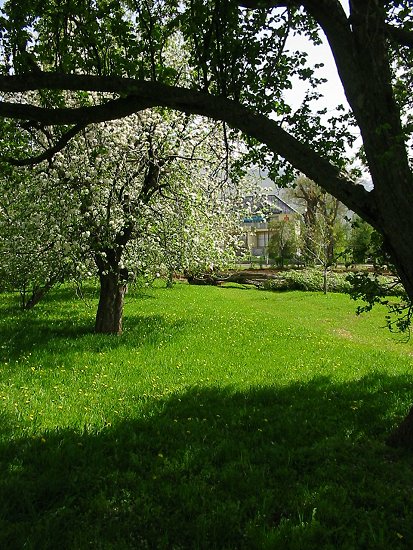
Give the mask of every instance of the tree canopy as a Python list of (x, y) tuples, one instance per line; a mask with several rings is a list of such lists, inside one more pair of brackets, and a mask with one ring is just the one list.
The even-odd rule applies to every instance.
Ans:
[[(373, 225), (378, 226), (377, 202), (383, 175), (377, 165), (384, 154), (398, 157), (399, 171), (409, 166), (404, 140), (410, 121), (403, 126), (399, 112), (408, 109), (410, 77), (404, 69), (411, 60), (411, 21), (410, 2), (384, 3), (351, 1), (349, 17), (338, 0), (310, 1), (258, 1), (230, 2), (198, 0), (183, 2), (120, 2), (96, 1), (44, 3), (28, 0), (19, 3), (5, 2), (3, 22), (3, 75), (0, 79), (0, 91), (18, 92), (34, 89), (44, 89), (44, 107), (38, 107), (17, 101), (2, 101), (0, 115), (47, 124), (83, 124), (116, 118), (158, 104), (223, 120), (265, 145), (271, 154), (279, 155), (322, 186)], [(377, 193), (366, 193), (344, 169), (344, 144), (353, 138), (338, 115), (327, 122), (309, 109), (309, 101), (317, 95), (316, 86), (323, 77), (306, 64), (306, 51), (286, 51), (287, 36), (292, 33), (305, 35), (312, 42), (319, 43), (321, 29), (326, 34), (352, 111), (343, 119), (354, 118), (364, 139), (364, 152)], [(301, 108), (293, 113), (282, 93), (290, 87), (293, 75), (308, 83), (309, 91)], [(62, 103), (61, 90), (102, 92), (99, 104), (67, 107)], [(170, 44), (179, 49), (182, 61), (180, 66), (171, 60)]]
[[(225, 167), (230, 161), (222, 139), (222, 128), (205, 120), (183, 117), (159, 109), (146, 111), (123, 119), (90, 126), (77, 136), (48, 163), (11, 170), (0, 178), (0, 254), (3, 258), (0, 273), (2, 283), (21, 292), (23, 307), (29, 308), (36, 304), (55, 283), (70, 279), (81, 280), (93, 274), (100, 275), (100, 301), (95, 331), (120, 333), (121, 329), (123, 296), (127, 283), (138, 279), (154, 280), (155, 274), (167, 276), (171, 282), (174, 272), (194, 273), (227, 267), (235, 258), (241, 238), (240, 211), (236, 208), (237, 198), (231, 181), (227, 179)], [(39, 138), (43, 142), (47, 137), (40, 133)]]
[[(351, 139), (349, 132), (333, 118), (328, 129), (322, 125), (321, 116), (310, 112), (309, 103), (321, 78), (306, 63), (306, 53), (285, 51), (288, 34), (299, 33), (316, 42), (320, 41), (318, 24), (342, 41), (337, 47), (340, 52), (347, 50), (343, 62), (349, 63), (349, 37), (344, 31), (350, 24), (339, 2), (322, 2), (324, 8), (317, 8), (321, 2), (304, 2), (305, 13), (300, 8), (300, 2), (244, 2), (249, 9), (242, 8), (235, 2), (217, 1), (183, 2), (77, 2), (76, 7), (70, 2), (48, 3), (47, 8), (38, 2), (6, 3), (3, 23), (5, 76), (0, 80), (0, 90), (11, 92), (42, 88), (49, 90), (44, 107), (39, 109), (27, 104), (3, 102), (0, 111), (3, 115), (38, 121), (45, 124), (81, 124), (121, 117), (147, 107), (159, 104), (224, 120), (266, 145), (270, 151), (285, 158), (294, 166), (321, 184), (365, 218), (370, 216), (373, 204), (362, 188), (354, 185), (354, 179), (343, 172), (344, 162), (342, 156), (345, 142)], [(59, 99), (61, 89), (98, 91), (106, 94), (98, 105), (66, 108)], [(309, 83), (309, 91), (302, 107), (293, 114), (282, 93), (291, 86), (290, 81), (293, 75)], [(171, 41), (178, 48), (183, 62), (178, 67), (169, 54)], [(343, 25), (339, 37), (334, 33)]]

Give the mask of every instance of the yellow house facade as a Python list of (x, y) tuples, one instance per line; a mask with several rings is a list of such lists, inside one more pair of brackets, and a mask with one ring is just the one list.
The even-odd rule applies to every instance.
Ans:
[[(295, 221), (297, 236), (300, 232), (300, 213), (278, 196), (273, 194), (263, 196), (265, 205), (260, 208), (260, 212), (252, 215), (245, 216), (243, 221), (244, 237), (245, 243), (248, 250), (251, 255), (265, 257), (267, 256), (268, 244), (274, 231), (270, 228), (273, 221)], [(246, 202), (253, 199), (251, 197), (246, 197)]]

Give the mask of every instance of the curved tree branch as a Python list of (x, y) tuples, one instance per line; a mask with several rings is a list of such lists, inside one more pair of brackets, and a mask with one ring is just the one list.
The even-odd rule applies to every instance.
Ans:
[(279, 7), (288, 7), (303, 4), (298, 0), (254, 0), (241, 0), (237, 2), (239, 6), (244, 7), (248, 9), (269, 9)]
[(46, 108), (34, 106), (30, 104), (22, 104), (7, 102), (0, 102), (0, 116), (8, 118), (40, 122), (44, 124), (52, 125), (81, 124), (86, 125), (92, 123), (106, 121), (124, 117), (144, 109), (154, 106), (154, 101), (144, 100), (136, 96), (115, 100), (111, 100), (103, 104), (97, 106), (74, 108)]
[(76, 124), (59, 139), (54, 146), (47, 149), (39, 155), (22, 159), (17, 159), (10, 157), (0, 157), (0, 162), (5, 162), (13, 166), (19, 167), (26, 166), (30, 166), (38, 164), (46, 160), (51, 160), (56, 153), (62, 150), (66, 146), (69, 141), (84, 129), (88, 125), (84, 124)]
[(413, 31), (404, 29), (400, 27), (396, 27), (388, 24), (386, 27), (386, 31), (390, 38), (400, 45), (409, 47), (413, 47)]
[(85, 90), (118, 93), (123, 95), (128, 91), (131, 95), (96, 106), (76, 108), (44, 108), (31, 105), (5, 102), (0, 103), (0, 116), (38, 121), (48, 124), (85, 124), (120, 118), (150, 107), (161, 106), (172, 108), (190, 114), (197, 114), (224, 121), (268, 146), (271, 151), (282, 156), (296, 168), (318, 183), (327, 191), (335, 196), (350, 208), (376, 226), (376, 220), (374, 194), (357, 185), (335, 166), (312, 150), (310, 146), (303, 144), (283, 129), (275, 122), (234, 101), (203, 92), (151, 82), (115, 77), (102, 77), (86, 75), (65, 75), (53, 73), (32, 74), (25, 76), (0, 76), (0, 91), (24, 91), (42, 88), (69, 90)]

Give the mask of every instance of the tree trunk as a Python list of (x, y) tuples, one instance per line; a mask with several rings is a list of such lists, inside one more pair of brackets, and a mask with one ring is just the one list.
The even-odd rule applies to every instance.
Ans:
[(323, 291), (324, 295), (327, 295), (327, 291), (328, 287), (327, 282), (327, 266), (323, 266)]
[[(383, 235), (408, 296), (413, 302), (413, 251), (412, 247), (413, 225), (411, 206), (413, 202), (413, 176), (409, 162), (399, 108), (394, 96), (387, 40), (385, 33), (376, 31), (385, 25), (385, 16), (384, 3), (355, 0), (350, 1), (352, 25), (352, 42), (347, 50), (339, 45), (333, 32), (326, 31), (346, 93), (347, 98), (357, 120), (362, 135), (364, 148), (375, 190), (371, 192), (376, 209), (373, 224)], [(388, 438), (388, 442), (395, 446), (413, 449), (413, 406), (409, 413), (399, 426)]]
[[(404, 213), (400, 212), (400, 210), (404, 210), (406, 205), (400, 202), (399, 216), (400, 222), (399, 227), (399, 231), (392, 235), (391, 245), (389, 239), (386, 240), (398, 273), (411, 302), (413, 303), (413, 249), (411, 245), (411, 236), (413, 236), (413, 230), (411, 216), (407, 219), (403, 218)], [(407, 415), (388, 437), (386, 442), (393, 447), (398, 447), (413, 450), (413, 405)], [(410, 227), (407, 227), (408, 223), (410, 220)]]
[(52, 278), (46, 283), (45, 283), (43, 287), (38, 287), (33, 289), (31, 296), (26, 302), (25, 295), (22, 295), (22, 309), (27, 310), (31, 309), (40, 302), (49, 291), (56, 284), (58, 277)]
[(127, 285), (125, 281), (121, 278), (119, 273), (115, 271), (110, 271), (99, 274), (100, 282), (100, 294), (98, 308), (96, 316), (95, 329), (95, 333), (117, 334), (121, 334), (122, 330), (122, 324), (124, 300), (124, 296), (126, 292)]
[(174, 272), (171, 268), (168, 272), (167, 282), (166, 283), (166, 287), (171, 289), (172, 287), (173, 289), (173, 278)]

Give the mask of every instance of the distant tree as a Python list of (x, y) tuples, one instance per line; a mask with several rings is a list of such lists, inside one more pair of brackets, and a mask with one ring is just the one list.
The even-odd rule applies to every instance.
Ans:
[(279, 266), (283, 268), (285, 265), (293, 260), (297, 254), (298, 248), (297, 226), (295, 220), (287, 219), (282, 219), (280, 220), (272, 221), (269, 226), (272, 234), (269, 241), (268, 248), (268, 254), (271, 259), (276, 261)]
[(375, 245), (373, 234), (375, 231), (372, 226), (356, 215), (352, 221), (352, 224), (349, 242), (349, 246), (352, 262), (356, 264), (364, 263), (370, 259), (373, 253), (373, 249)]
[[(71, 206), (71, 201), (64, 186), (53, 187), (48, 184), (47, 176), (43, 173), (30, 170), (7, 170), (0, 178), (0, 285), (3, 289), (16, 290), (20, 293), (21, 305), (22, 309), (29, 309), (37, 304), (53, 286), (67, 278), (77, 279), (80, 274), (79, 262), (74, 259), (81, 257), (81, 250), (85, 243), (81, 235), (76, 211)], [(86, 273), (90, 267), (84, 264)]]
[(327, 295), (328, 285), (328, 271), (336, 261), (334, 254), (334, 250), (331, 245), (331, 227), (323, 216), (316, 216), (316, 223), (314, 227), (309, 227), (303, 224), (301, 235), (301, 239), (303, 255), (313, 264), (321, 266), (323, 273), (323, 292)]
[(80, 278), (97, 274), (100, 282), (100, 294), (95, 326), (95, 332), (120, 333), (122, 329), (123, 303), (127, 284), (138, 275), (151, 276), (157, 271), (172, 274), (174, 270), (204, 269), (213, 265), (218, 266), (234, 258), (238, 237), (235, 228), (239, 218), (231, 200), (225, 198), (224, 192), (230, 183), (224, 184), (222, 163), (227, 153), (222, 138), (220, 126), (159, 110), (150, 111), (124, 119), (90, 127), (75, 138), (49, 163), (41, 163), (36, 169), (16, 168), (13, 172), (14, 184), (9, 177), (0, 179), (2, 209), (0, 251), (7, 259), (7, 271), (10, 284), (18, 286), (24, 297), (30, 285), (34, 296), (23, 302), (25, 307), (33, 306), (56, 281), (75, 276)]
[(338, 199), (327, 193), (314, 182), (307, 177), (301, 176), (296, 179), (294, 187), (290, 192), (291, 196), (303, 211), (303, 224), (301, 242), (303, 258), (310, 263), (320, 263), (329, 267), (335, 263), (344, 249), (345, 233), (345, 218), (346, 208)]

